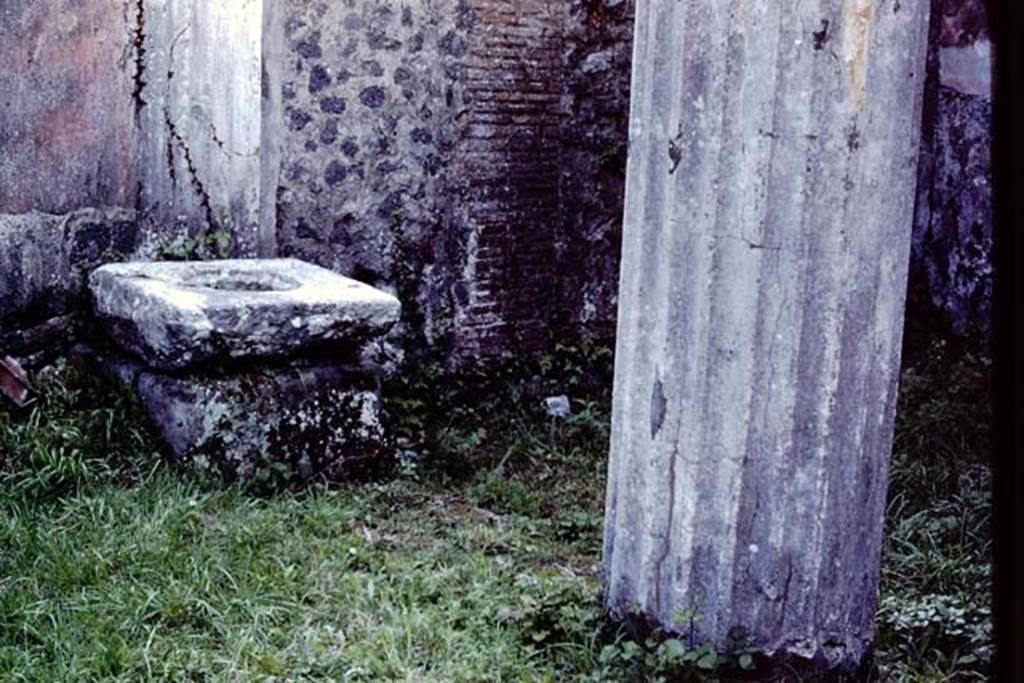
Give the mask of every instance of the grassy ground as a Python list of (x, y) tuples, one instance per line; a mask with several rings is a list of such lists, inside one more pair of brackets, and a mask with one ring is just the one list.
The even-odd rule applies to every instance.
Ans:
[[(610, 372), (610, 352), (594, 347), (568, 348), (531, 366), (513, 363), (447, 385), (429, 368), (391, 389), (404, 449), (395, 478), (361, 487), (316, 486), (306, 491), (268, 493), (221, 487), (162, 465), (134, 404), (64, 368), (47, 374), (43, 399), (31, 413), (0, 412), (0, 680), (518, 680), (699, 680), (714, 677), (728, 658), (674, 641), (636, 644), (604, 623), (599, 594), (598, 573), (607, 433), (607, 391), (603, 382), (590, 383)], [(938, 347), (906, 375), (890, 509), (875, 678), (936, 681), (982, 679), (988, 655), (988, 500), (986, 367), (972, 358), (954, 360)], [(545, 417), (537, 399), (557, 388), (575, 396), (575, 416), (565, 422)]]

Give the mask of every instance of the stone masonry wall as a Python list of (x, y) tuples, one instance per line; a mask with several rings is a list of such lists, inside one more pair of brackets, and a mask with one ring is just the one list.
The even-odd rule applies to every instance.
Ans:
[(617, 311), (621, 233), (627, 144), (634, 0), (576, 0), (568, 4), (563, 56), (568, 115), (563, 126), (561, 182), (561, 234), (559, 240), (560, 284), (555, 321), (560, 326), (579, 329), (607, 340), (614, 336)]
[(277, 235), (280, 255), (303, 258), (396, 293), (403, 303), (403, 325), (396, 331), (412, 348), (444, 343), (451, 333), (452, 301), (458, 266), (464, 259), (455, 216), (462, 202), (454, 154), (458, 134), (457, 117), (465, 106), (460, 63), (467, 50), (467, 35), (474, 20), (469, 7), (455, 0), (412, 2), (373, 0), (327, 2), (287, 0), (282, 24), (283, 62), (281, 77), (283, 126), (276, 203)]
[(940, 325), (961, 334), (990, 331), (992, 288), (992, 175), (991, 158), (992, 128), (992, 51), (985, 3), (981, 0), (933, 0), (922, 145), (911, 266), (911, 316), (926, 317), (930, 309), (940, 313)]
[(553, 325), (601, 324), (607, 333), (614, 323), (628, 91), (632, 3), (621, 0), (444, 0), (428, 3), (364, 0), (331, 3), (290, 0), (284, 20), (283, 133), (276, 210), (280, 253), (309, 259), (397, 293), (403, 302), (405, 346), (461, 356), (545, 348)]
[(63, 215), (35, 212), (0, 215), (0, 356), (11, 355), (28, 362), (39, 356), (51, 356), (67, 346), (71, 338), (77, 317), (86, 305), (85, 285), (89, 270), (119, 255), (134, 251), (137, 233), (135, 211), (118, 207), (80, 209)]

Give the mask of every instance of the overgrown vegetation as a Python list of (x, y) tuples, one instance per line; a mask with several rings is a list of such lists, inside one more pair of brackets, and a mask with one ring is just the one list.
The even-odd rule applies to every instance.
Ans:
[[(612, 352), (596, 344), (580, 342), (531, 363), (508, 358), (497, 366), (478, 367), (453, 380), (429, 364), (389, 388), (402, 455), (398, 477), (357, 487), (317, 486), (302, 492), (256, 493), (196, 479), (161, 463), (135, 403), (62, 364), (43, 375), (39, 400), (29, 411), (0, 410), (0, 680), (522, 680), (526, 681), (713, 680), (741, 674), (751, 663), (740, 631), (729, 653), (652, 632), (641, 637), (606, 622), (598, 582)], [(940, 346), (904, 375), (883, 574), (875, 679), (927, 681), (983, 679), (989, 655), (988, 578), (989, 533), (987, 365), (974, 357), (955, 358)], [(541, 399), (558, 393), (571, 396), (573, 415), (566, 419), (547, 416)]]
[(991, 605), (991, 423), (990, 362), (984, 356), (949, 348), (942, 341), (927, 348), (915, 364), (903, 372), (892, 469), (882, 574), (882, 597), (878, 620), (878, 649), (883, 671), (898, 680), (988, 680), (990, 676), (992, 632)]
[(147, 429), (144, 415), (139, 406), (106, 381), (85, 381), (62, 360), (37, 375), (35, 381), (39, 396), (28, 408), (17, 410), (6, 404), (0, 412), (0, 504), (22, 506), (59, 499), (84, 487), (112, 482), (126, 483), (137, 479), (141, 468), (156, 463), (155, 441)]

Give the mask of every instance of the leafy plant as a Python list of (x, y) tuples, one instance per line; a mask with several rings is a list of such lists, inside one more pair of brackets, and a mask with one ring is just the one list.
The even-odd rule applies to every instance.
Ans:
[(745, 629), (737, 626), (731, 630), (724, 648), (719, 649), (711, 642), (697, 643), (692, 634), (692, 626), (699, 617), (694, 611), (684, 610), (675, 623), (685, 632), (689, 627), (691, 635), (668, 634), (659, 629), (653, 629), (644, 637), (620, 637), (614, 642), (603, 647), (598, 661), (610, 670), (620, 669), (620, 676), (640, 681), (701, 681), (716, 680), (754, 670), (756, 649), (750, 646)]
[(222, 229), (209, 229), (195, 236), (187, 235), (178, 237), (158, 249), (158, 257), (164, 260), (181, 261), (212, 260), (226, 257), (230, 252), (232, 237), (230, 231)]
[(940, 668), (945, 660), (965, 669), (988, 665), (991, 661), (993, 636), (990, 609), (987, 605), (967, 604), (960, 596), (927, 594), (922, 596), (888, 596), (881, 601), (878, 615), (879, 623), (895, 634), (895, 651), (887, 655), (905, 661), (929, 662)]

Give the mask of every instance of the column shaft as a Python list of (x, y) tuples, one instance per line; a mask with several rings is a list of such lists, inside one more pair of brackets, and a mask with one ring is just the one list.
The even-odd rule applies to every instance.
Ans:
[(608, 604), (620, 612), (639, 610), (670, 628), (679, 609), (697, 609), (697, 633), (722, 643), (732, 626), (745, 626), (762, 650), (853, 666), (872, 640), (889, 457), (897, 387), (920, 120), (928, 10), (927, 0), (814, 0), (801, 2), (642, 0), (637, 5), (627, 187), (604, 563)]

